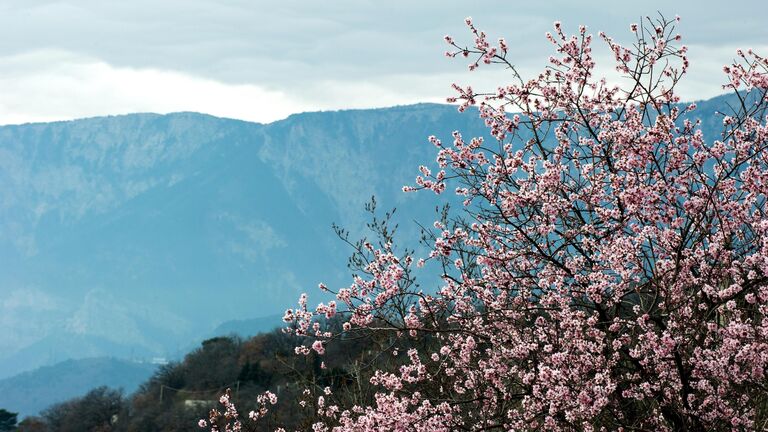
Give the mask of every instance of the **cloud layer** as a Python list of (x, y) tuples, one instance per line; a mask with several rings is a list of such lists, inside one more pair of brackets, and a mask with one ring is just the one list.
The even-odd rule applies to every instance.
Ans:
[(752, 47), (768, 38), (763, 5), (756, 1), (741, 2), (735, 11), (732, 4), (711, 4), (705, 8), (692, 1), (670, 2), (652, 0), (641, 5), (599, 1), (576, 4), (566, 1), (515, 5), (500, 0), (478, 3), (443, 0), (375, 2), (344, 0), (335, 2), (186, 0), (111, 2), (95, 0), (0, 0), (0, 124), (53, 120), (141, 111), (165, 112), (188, 110), (267, 123), (299, 111), (383, 106), (424, 101), (439, 101), (449, 94), (451, 81), (498, 84), (497, 74), (467, 74), (463, 62), (444, 59), (442, 36), (449, 33), (468, 41), (461, 19), (469, 14), (494, 37), (505, 36), (511, 44), (514, 61), (524, 70), (536, 71), (543, 66), (550, 49), (542, 36), (556, 18), (572, 29), (582, 22), (593, 31), (604, 30), (628, 41), (628, 24), (658, 10), (669, 16), (683, 15), (680, 30), (691, 47), (692, 71), (680, 91), (685, 99), (700, 99), (718, 94), (720, 66), (730, 60), (736, 47)]

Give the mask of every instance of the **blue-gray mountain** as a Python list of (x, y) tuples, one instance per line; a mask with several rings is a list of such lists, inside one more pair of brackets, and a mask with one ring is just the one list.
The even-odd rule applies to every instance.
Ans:
[[(167, 115), (140, 114), (51, 123), (0, 127), (0, 374), (0, 378), (70, 358), (111, 355), (127, 358), (176, 357), (223, 321), (273, 315), (293, 306), (300, 292), (312, 292), (320, 280), (336, 288), (350, 283), (345, 266), (348, 251), (329, 228), (333, 221), (360, 233), (366, 221), (362, 205), (375, 193), (382, 209), (398, 207), (404, 236), (417, 236), (418, 230), (412, 219), (430, 223), (437, 200), (430, 194), (402, 194), (401, 185), (412, 183), (419, 164), (433, 162), (436, 150), (425, 139), (431, 133), (447, 141), (454, 129), (468, 136), (486, 135), (486, 130), (475, 112), (460, 114), (451, 106), (422, 104), (395, 108), (299, 114), (266, 126), (187, 112)], [(726, 97), (700, 103), (696, 115), (708, 119), (716, 109), (725, 110)], [(705, 124), (708, 133), (718, 126), (714, 120)]]
[(475, 115), (462, 115), (449, 106), (420, 105), (387, 109), (300, 114), (267, 126), (191, 113), (163, 115), (141, 114), (52, 123), (0, 127), (0, 276), (0, 378), (65, 359), (101, 355), (142, 358), (183, 354), (193, 341), (224, 321), (277, 314), (294, 305), (300, 292), (314, 290), (320, 280), (332, 286), (347, 285), (346, 256), (348, 251), (330, 229), (333, 221), (360, 233), (364, 223), (363, 204), (375, 193), (383, 209), (402, 206), (403, 221), (418, 217), (429, 222), (434, 202), (429, 195), (402, 194), (401, 186), (412, 181), (420, 164), (434, 159), (434, 148), (425, 139), (432, 133), (448, 138), (455, 128), (477, 135), (485, 130)]
[(221, 336), (237, 336), (245, 339), (263, 333), (267, 333), (284, 325), (282, 314), (249, 319), (235, 320), (226, 321), (215, 328), (211, 333), (206, 336), (210, 338)]
[(139, 363), (111, 358), (87, 358), (78, 360), (69, 360), (50, 366), (43, 367), (30, 372), (25, 372), (10, 378), (0, 380), (0, 406), (13, 412), (18, 412), (20, 419), (29, 415), (35, 415), (51, 405), (84, 395), (93, 388), (104, 386), (123, 390), (127, 394), (136, 390), (140, 383), (148, 379), (158, 366), (148, 363)]

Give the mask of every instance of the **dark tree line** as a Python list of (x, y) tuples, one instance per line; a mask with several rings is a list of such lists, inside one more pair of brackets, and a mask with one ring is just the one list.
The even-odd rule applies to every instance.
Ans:
[[(368, 383), (373, 367), (387, 362), (396, 363), (400, 360), (390, 354), (382, 354), (391, 344), (372, 333), (357, 333), (330, 347), (324, 356), (295, 356), (294, 348), (304, 342), (301, 338), (276, 330), (245, 340), (235, 336), (208, 339), (181, 361), (162, 366), (133, 395), (125, 395), (121, 390), (99, 387), (82, 396), (50, 407), (37, 416), (24, 419), (16, 429), (3, 427), (3, 416), (0, 410), (0, 431), (39, 432), (120, 432), (187, 431), (196, 429), (198, 420), (207, 417), (210, 409), (218, 406), (218, 397), (229, 387), (239, 410), (246, 413), (255, 407), (256, 396), (268, 389), (279, 396), (279, 403), (269, 411), (268, 423), (302, 430), (308, 428), (315, 420), (317, 396), (323, 394), (326, 387), (333, 389), (333, 397), (359, 402), (372, 400), (373, 392)], [(296, 400), (306, 400), (305, 412), (296, 412)], [(308, 395), (303, 392), (308, 386), (314, 390)]]
[(0, 409), (0, 432), (12, 431), (16, 430), (17, 418), (18, 414), (9, 411), (4, 409)]

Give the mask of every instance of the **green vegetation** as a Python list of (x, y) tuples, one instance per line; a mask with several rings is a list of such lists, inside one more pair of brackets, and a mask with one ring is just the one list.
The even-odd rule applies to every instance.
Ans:
[[(255, 408), (256, 396), (268, 389), (279, 396), (278, 404), (271, 408), (267, 419), (270, 426), (279, 424), (292, 429), (307, 429), (315, 419), (317, 397), (323, 394), (326, 387), (333, 389), (333, 398), (354, 398), (358, 401), (372, 401), (373, 394), (368, 383), (370, 371), (387, 363), (398, 363), (398, 358), (382, 352), (391, 347), (390, 340), (379, 340), (372, 334), (358, 333), (341, 340), (329, 347), (322, 359), (314, 353), (307, 356), (296, 356), (294, 349), (305, 341), (277, 330), (245, 340), (237, 337), (216, 337), (205, 341), (182, 361), (163, 366), (133, 394), (126, 397), (121, 391), (100, 387), (81, 397), (51, 406), (38, 417), (29, 417), (19, 424), (19, 432), (104, 432), (185, 431), (194, 430), (199, 419), (207, 417), (211, 408), (219, 407), (218, 398), (227, 388), (231, 388), (233, 400), (240, 411), (246, 413)], [(304, 412), (296, 412), (296, 400), (306, 400)], [(313, 389), (309, 395), (302, 392), (306, 387)]]
[(16, 430), (17, 418), (17, 413), (13, 413), (4, 409), (0, 409), (0, 432), (5, 432), (12, 431)]

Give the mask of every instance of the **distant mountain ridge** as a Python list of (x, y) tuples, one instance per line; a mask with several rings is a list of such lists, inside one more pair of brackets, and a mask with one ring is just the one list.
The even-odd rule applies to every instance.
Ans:
[(126, 394), (130, 394), (137, 389), (140, 384), (148, 379), (158, 366), (150, 363), (140, 363), (112, 358), (87, 358), (76, 360), (69, 360), (20, 374), (11, 378), (0, 380), (0, 406), (13, 412), (18, 412), (21, 418), (31, 415), (36, 415), (42, 410), (52, 405), (84, 394), (95, 387), (104, 386), (123, 389)]
[(286, 325), (282, 320), (283, 314), (257, 318), (236, 320), (227, 321), (219, 325), (210, 333), (210, 337), (235, 335), (243, 338), (247, 338), (261, 333), (265, 333)]
[[(425, 139), (432, 134), (450, 143), (452, 131), (458, 130), (466, 137), (488, 135), (476, 112), (458, 113), (452, 105), (420, 104), (383, 109), (304, 113), (267, 125), (192, 113), (123, 115), (70, 121), (0, 127), (0, 279), (0, 378), (72, 357), (120, 355), (177, 357), (192, 343), (222, 323), (243, 317), (271, 316), (293, 306), (301, 291), (313, 293), (319, 281), (338, 288), (351, 282), (345, 266), (348, 252), (329, 228), (333, 221), (360, 234), (366, 221), (361, 207), (374, 194), (383, 211), (397, 206), (402, 236), (418, 236), (413, 220), (431, 223), (437, 201), (430, 193), (403, 194), (400, 186), (413, 183), (419, 165), (434, 162), (437, 150)], [(705, 134), (715, 134), (718, 120), (711, 113), (725, 108), (729, 95), (701, 102), (694, 116), (706, 117)]]
[(83, 353), (88, 356), (137, 354), (172, 357), (221, 323), (235, 318), (274, 315), (295, 304), (300, 292), (313, 290), (320, 281), (339, 286), (350, 283), (345, 267), (347, 251), (329, 227), (335, 222), (360, 232), (364, 224), (362, 205), (375, 193), (383, 209), (400, 206), (403, 221), (432, 215), (434, 201), (401, 193), (401, 185), (411, 182), (419, 164), (434, 158), (434, 149), (425, 139), (433, 132), (447, 137), (457, 127), (471, 134), (485, 130), (477, 117), (458, 114), (453, 106), (417, 105), (384, 109), (300, 114), (272, 124), (264, 125), (191, 113), (125, 115), (61, 122), (0, 127), (0, 261), (0, 378)]

